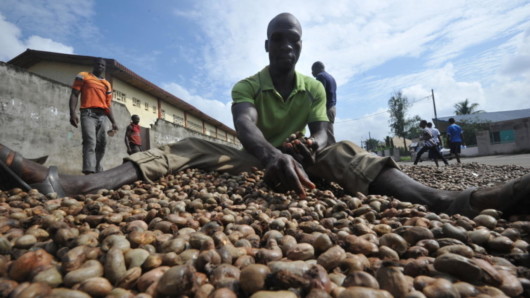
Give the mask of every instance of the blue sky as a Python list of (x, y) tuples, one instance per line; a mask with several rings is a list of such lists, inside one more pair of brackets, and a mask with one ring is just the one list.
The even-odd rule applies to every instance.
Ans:
[(337, 139), (359, 143), (370, 136), (380, 140), (391, 134), (388, 124), (387, 102), (394, 92), (401, 91), (414, 103), (409, 112), (409, 116), (419, 115), (427, 120), (435, 117), (430, 92), (434, 89), (438, 117), (454, 115), (454, 104), (467, 99), (486, 112), (530, 108), (530, 1), (451, 1), (338, 1), (326, 2), (309, 0), (225, 1), (186, 0), (178, 1), (144, 1), (2, 0), (0, 4), (0, 61), (7, 61), (21, 53), (27, 48), (102, 57), (115, 59), (138, 74), (233, 128), (230, 112), (230, 90), (236, 82), (261, 70), (269, 62), (264, 47), (266, 27), (270, 19), (281, 12), (291, 12), (301, 20), (303, 31), (303, 47), (297, 70), (309, 75), (312, 62), (320, 60), (339, 83), (336, 126)]

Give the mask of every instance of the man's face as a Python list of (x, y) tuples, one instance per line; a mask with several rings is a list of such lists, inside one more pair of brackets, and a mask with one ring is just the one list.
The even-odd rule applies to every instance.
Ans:
[(277, 22), (270, 28), (269, 36), (266, 42), (266, 49), (269, 54), (270, 67), (274, 69), (288, 71), (293, 70), (300, 56), (302, 44), (301, 37), (301, 31), (298, 25), (293, 21), (288, 18)]
[(321, 72), (316, 68), (314, 66), (312, 69), (312, 75), (315, 77)]
[(105, 72), (106, 64), (105, 60), (101, 59), (100, 59), (96, 61), (94, 65), (93, 72), (94, 75), (99, 76), (103, 73)]

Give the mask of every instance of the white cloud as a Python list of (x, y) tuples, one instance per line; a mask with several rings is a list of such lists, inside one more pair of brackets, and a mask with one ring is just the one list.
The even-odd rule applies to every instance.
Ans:
[(95, 27), (91, 24), (91, 19), (94, 15), (94, 1), (90, 0), (82, 1), (60, 0), (43, 0), (39, 1), (27, 0), (2, 0), (0, 3), (0, 12), (9, 17), (10, 21), (22, 30), (32, 35), (36, 35), (64, 42), (67, 37), (80, 38), (85, 38), (94, 37), (96, 32)]
[(231, 112), (231, 103), (224, 103), (220, 101), (216, 100), (207, 99), (192, 93), (187, 89), (175, 83), (165, 83), (161, 85), (161, 88), (182, 99), (188, 103), (192, 105), (201, 111), (230, 127), (233, 128)]
[(6, 21), (4, 17), (0, 13), (0, 60), (6, 61), (12, 58), (22, 52), (25, 48), (22, 42), (19, 40), (20, 36), (20, 29), (14, 25)]
[(65, 45), (47, 38), (43, 38), (39, 36), (30, 36), (26, 42), (27, 49), (28, 48), (39, 50), (55, 52), (71, 54), (74, 53), (73, 47)]
[(21, 31), (18, 27), (11, 23), (6, 21), (4, 17), (0, 14), (0, 46), (0, 60), (7, 61), (21, 53), (28, 48), (32, 49), (64, 53), (68, 53), (70, 54), (74, 52), (73, 47), (62, 44), (51, 39), (45, 38), (38, 36), (31, 36), (25, 40), (21, 40)]

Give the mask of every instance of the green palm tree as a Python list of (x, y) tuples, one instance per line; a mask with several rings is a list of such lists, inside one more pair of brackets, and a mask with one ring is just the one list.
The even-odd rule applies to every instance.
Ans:
[(479, 103), (473, 103), (471, 104), (467, 98), (465, 100), (454, 105), (456, 115), (463, 115), (480, 113), (485, 112), (482, 110), (478, 110)]

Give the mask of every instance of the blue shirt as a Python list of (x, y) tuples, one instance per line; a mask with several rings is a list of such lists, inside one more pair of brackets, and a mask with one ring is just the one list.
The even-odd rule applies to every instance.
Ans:
[(334, 78), (328, 73), (324, 71), (323, 71), (318, 74), (317, 74), (315, 78), (323, 84), (325, 89), (327, 101), (326, 106), (327, 110), (328, 109), (336, 105), (336, 82)]
[(449, 137), (450, 142), (462, 142), (462, 140), (461, 136), (462, 130), (460, 126), (454, 123), (447, 127), (447, 133)]

